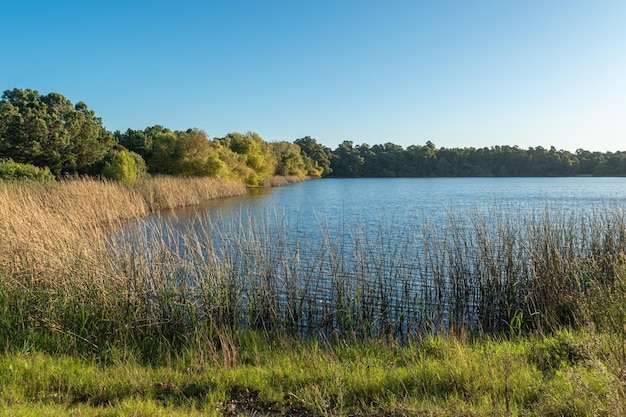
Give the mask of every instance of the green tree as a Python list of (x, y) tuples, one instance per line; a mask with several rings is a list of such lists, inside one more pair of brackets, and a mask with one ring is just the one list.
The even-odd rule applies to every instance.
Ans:
[(179, 151), (177, 144), (177, 138), (175, 133), (170, 131), (155, 134), (153, 147), (151, 155), (147, 162), (149, 171), (154, 174), (177, 175), (177, 165), (180, 158)]
[(134, 184), (140, 175), (145, 172), (145, 164), (139, 154), (123, 149), (120, 150), (114, 149), (109, 151), (105, 157), (106, 161), (102, 172), (103, 177), (127, 184)]
[(197, 129), (190, 129), (184, 132), (177, 132), (177, 149), (176, 154), (179, 158), (177, 162), (177, 175), (188, 177), (197, 176), (201, 177), (212, 176), (213, 170), (209, 162), (209, 158), (212, 152), (212, 148), (206, 133)]
[(284, 141), (276, 142), (271, 144), (277, 161), (277, 165), (275, 175), (291, 176), (298, 176), (301, 180), (308, 174), (308, 170), (300, 148), (298, 145)]
[(364, 163), (364, 159), (359, 153), (359, 149), (354, 147), (353, 142), (345, 140), (333, 152), (333, 158), (332, 163), (333, 175), (341, 177), (360, 177), (362, 174), (362, 167)]
[(307, 165), (308, 175), (315, 177), (320, 177), (329, 175), (332, 171), (331, 164), (332, 153), (330, 149), (320, 144), (314, 139), (307, 135), (306, 137), (295, 140), (294, 143), (299, 146), (304, 157), (305, 162)]
[(102, 158), (114, 143), (111, 133), (104, 128), (100, 119), (82, 101), (74, 105), (66, 98), (57, 92), (42, 96), (35, 90), (14, 89), (5, 91), (0, 102), (0, 157), (10, 158), (20, 163), (32, 164), (39, 167), (47, 167), (57, 176), (66, 173), (86, 173), (93, 164)]
[(116, 139), (117, 143), (123, 146), (127, 149), (140, 155), (144, 160), (148, 160), (151, 154), (155, 135), (145, 132), (149, 129), (145, 131), (128, 129), (124, 134), (118, 131), (114, 132), (114, 138)]
[(272, 146), (266, 142), (255, 132), (250, 132), (246, 134), (236, 133), (230, 133), (226, 137), (219, 140), (222, 146), (228, 148), (235, 153), (242, 156), (245, 167), (250, 169), (241, 170), (244, 167), (239, 167), (242, 177), (241, 177), (248, 185), (255, 186), (259, 185), (262, 181), (274, 175), (277, 165)]
[[(149, 131), (144, 131), (147, 136), (154, 136), (153, 144), (150, 158), (147, 160), (150, 173), (189, 177), (198, 177), (235, 178), (233, 164), (237, 165), (243, 163), (237, 158), (227, 154), (220, 140), (210, 141), (205, 132), (197, 129), (191, 129), (173, 132), (166, 129), (156, 128)], [(228, 150), (231, 154), (235, 155), (233, 151)]]

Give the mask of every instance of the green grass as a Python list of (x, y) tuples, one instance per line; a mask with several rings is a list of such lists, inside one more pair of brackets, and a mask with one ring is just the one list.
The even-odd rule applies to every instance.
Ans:
[(210, 355), (188, 352), (161, 366), (146, 366), (127, 356), (105, 366), (97, 360), (46, 354), (31, 350), (8, 352), (0, 357), (0, 409), (7, 410), (4, 415), (278, 415), (344, 416), (351, 415), (506, 416), (619, 416), (625, 414), (623, 382), (612, 368), (610, 354), (604, 347), (616, 341), (583, 332), (560, 331), (553, 336), (537, 336), (508, 339), (481, 338), (474, 340), (435, 336), (403, 345), (383, 341), (328, 344), (284, 338), (271, 340), (257, 335), (232, 336), (228, 349), (214, 349)]
[[(261, 220), (237, 225), (216, 243), (212, 239), (220, 224), (203, 217), (200, 229), (188, 230), (143, 226), (112, 241), (106, 234), (125, 220), (144, 216), (158, 207), (178, 206), (237, 191), (226, 184), (194, 180), (180, 182), (162, 178), (131, 189), (111, 183), (83, 180), (50, 185), (0, 183), (0, 353), (0, 415), (274, 415), (341, 416), (408, 415), (431, 416), (625, 416), (626, 348), (626, 213), (620, 210), (552, 218), (540, 213), (491, 219), (478, 213), (465, 224), (452, 216), (447, 228), (406, 227), (394, 237), (372, 241), (356, 229), (347, 247), (328, 236), (321, 245), (291, 244), (288, 227), (275, 230)], [(410, 270), (403, 266), (417, 260), (420, 267)], [(310, 326), (307, 335), (300, 332), (302, 323)], [(394, 328), (405, 329), (400, 338)]]

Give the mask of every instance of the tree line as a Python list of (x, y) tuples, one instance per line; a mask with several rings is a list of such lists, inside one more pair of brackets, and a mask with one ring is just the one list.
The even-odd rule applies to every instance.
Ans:
[(197, 129), (178, 131), (156, 125), (144, 129), (109, 132), (104, 127), (100, 118), (82, 102), (74, 104), (57, 92), (43, 95), (34, 90), (13, 89), (4, 92), (0, 101), (0, 176), (11, 177), (43, 178), (77, 174), (101, 176), (131, 184), (144, 174), (167, 175), (189, 177), (209, 177), (240, 180), (251, 186), (255, 186), (275, 175), (318, 178), (330, 174), (330, 153), (313, 139), (307, 137), (293, 141), (266, 142), (256, 133), (231, 133), (222, 138), (209, 139), (206, 133)]
[(267, 142), (256, 133), (231, 133), (222, 138), (209, 139), (206, 133), (198, 129), (172, 130), (159, 125), (142, 129), (111, 132), (105, 129), (100, 118), (82, 102), (74, 104), (59, 93), (41, 95), (35, 90), (12, 89), (4, 92), (0, 101), (0, 178), (22, 175), (33, 178), (61, 177), (68, 174), (83, 174), (101, 176), (119, 181), (130, 183), (147, 174), (195, 177), (209, 177), (241, 180), (254, 187), (275, 175), (318, 178), (325, 177), (406, 177), (529, 176), (573, 176), (577, 175), (626, 176), (626, 152), (591, 152), (580, 149), (575, 152), (540, 147), (521, 149), (516, 146), (496, 146), (489, 148), (438, 148), (430, 141), (423, 145), (413, 145), (406, 148), (392, 143), (372, 146), (345, 141), (332, 150), (308, 136), (292, 141)]
[(557, 176), (626, 176), (626, 152), (595, 152), (579, 149), (572, 153), (565, 150), (557, 150), (553, 147), (547, 149), (540, 146), (523, 149), (516, 146), (498, 146), (478, 148), (438, 148), (429, 140), (424, 146), (412, 145), (404, 149), (400, 146), (392, 143), (370, 146), (366, 144), (356, 146), (350, 141), (345, 141), (332, 152), (332, 175), (339, 177), (486, 177)]

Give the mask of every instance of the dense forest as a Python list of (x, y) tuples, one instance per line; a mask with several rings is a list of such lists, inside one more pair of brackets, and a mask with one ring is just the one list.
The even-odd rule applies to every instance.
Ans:
[(626, 176), (626, 152), (592, 152), (580, 149), (573, 153), (564, 150), (548, 149), (540, 146), (523, 149), (516, 146), (496, 146), (488, 148), (438, 148), (430, 141), (423, 146), (413, 145), (405, 149), (392, 143), (370, 146), (366, 144), (354, 146), (351, 141), (345, 141), (332, 152), (332, 175), (339, 177), (469, 177), (492, 176), (510, 177), (531, 176)]
[(514, 146), (496, 146), (488, 148), (437, 148), (430, 140), (424, 145), (413, 145), (406, 148), (392, 143), (372, 146), (345, 141), (332, 151), (309, 136), (291, 141), (268, 142), (255, 133), (231, 133), (222, 138), (209, 139), (206, 133), (197, 129), (178, 131), (157, 125), (142, 129), (110, 132), (105, 129), (100, 118), (82, 102), (74, 104), (57, 92), (42, 96), (35, 90), (12, 89), (4, 92), (0, 101), (0, 178), (28, 177), (37, 179), (79, 174), (101, 176), (130, 184), (145, 174), (241, 179), (251, 186), (256, 186), (276, 175), (303, 178), (338, 177), (447, 177), (494, 176), (626, 176), (626, 152), (592, 152), (580, 149), (575, 152), (538, 147), (525, 149)]

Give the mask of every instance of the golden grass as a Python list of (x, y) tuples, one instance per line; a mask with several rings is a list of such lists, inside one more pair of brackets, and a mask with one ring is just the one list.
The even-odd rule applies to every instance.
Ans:
[(151, 177), (137, 183), (133, 188), (143, 199), (150, 211), (154, 211), (200, 204), (205, 201), (218, 198), (237, 196), (246, 194), (247, 190), (244, 183), (221, 179), (189, 178), (163, 177)]
[(95, 271), (100, 268), (104, 247), (105, 233), (116, 224), (127, 219), (137, 219), (159, 210), (195, 204), (211, 199), (244, 194), (248, 191), (242, 183), (228, 181), (192, 178), (186, 179), (160, 177), (145, 180), (132, 188), (113, 182), (82, 178), (72, 179), (49, 185), (13, 182), (0, 184), (0, 234), (3, 238), (0, 247), (0, 269), (9, 277), (52, 278), (72, 275), (72, 268), (77, 267), (83, 269), (87, 264)]
[(302, 182), (304, 179), (294, 175), (290, 176), (274, 176), (263, 181), (261, 184), (262, 187), (279, 187), (291, 184), (296, 183)]

